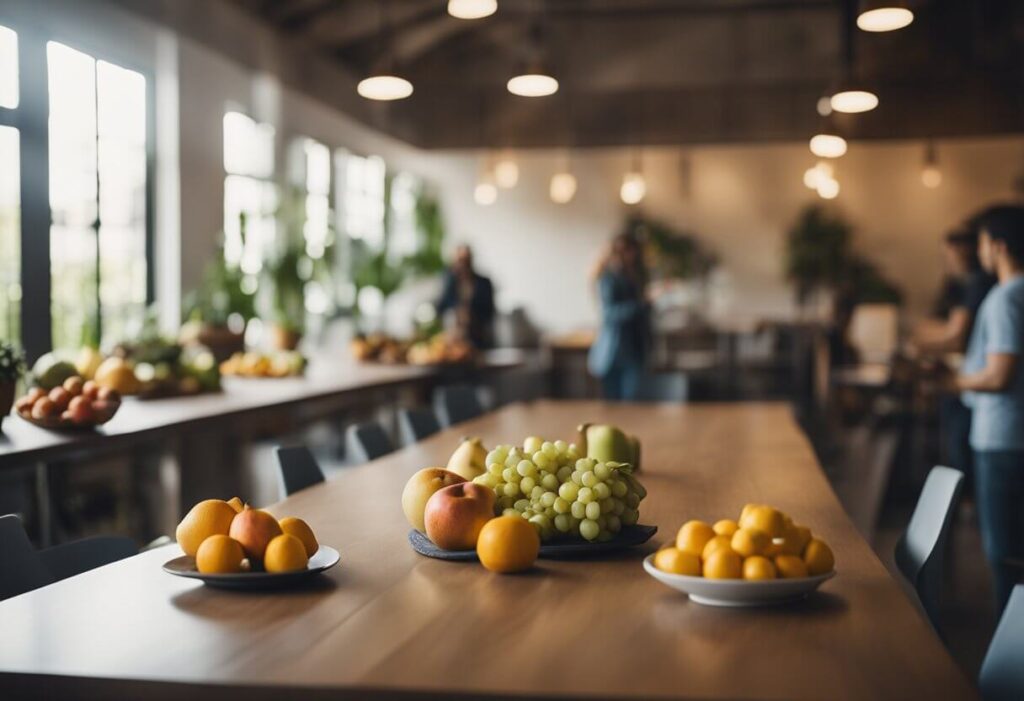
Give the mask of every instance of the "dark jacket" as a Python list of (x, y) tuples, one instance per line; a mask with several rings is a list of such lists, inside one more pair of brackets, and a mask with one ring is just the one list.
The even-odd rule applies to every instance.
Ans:
[[(492, 345), (493, 331), (492, 327), (495, 313), (493, 286), (489, 279), (474, 272), (473, 277), (472, 290), (469, 302), (469, 325), (467, 331), (468, 339), (476, 348), (487, 348)], [(449, 270), (445, 274), (442, 294), (436, 306), (439, 316), (452, 309), (457, 309), (460, 303), (458, 276)]]
[(602, 311), (602, 319), (598, 335), (588, 355), (588, 370), (597, 377), (603, 377), (611, 368), (624, 365), (645, 366), (651, 343), (651, 327), (649, 306), (635, 282), (627, 276), (609, 270), (602, 273), (598, 281), (598, 289)]

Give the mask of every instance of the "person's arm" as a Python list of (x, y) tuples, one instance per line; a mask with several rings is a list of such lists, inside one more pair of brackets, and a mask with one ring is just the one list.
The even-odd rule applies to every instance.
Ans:
[(985, 392), (1003, 392), (1009, 387), (1018, 368), (1020, 355), (1024, 346), (1024, 301), (1014, 298), (1004, 298), (996, 301), (999, 305), (990, 309), (986, 307), (983, 311), (984, 318), (980, 322), (986, 322), (987, 341), (983, 349), (986, 359), (985, 366), (976, 372), (962, 374), (957, 379), (956, 387), (962, 391)]
[(950, 313), (947, 319), (941, 322), (933, 322), (919, 327), (914, 342), (919, 350), (936, 353), (961, 351), (966, 343), (971, 321), (971, 314), (966, 306), (957, 306)]
[(604, 319), (617, 323), (630, 320), (642, 311), (644, 306), (643, 302), (635, 299), (629, 300), (615, 300), (613, 294), (613, 281), (609, 276), (604, 275), (598, 280), (598, 285)]
[(977, 372), (961, 375), (957, 378), (957, 389), (961, 391), (988, 392), (1003, 392), (1008, 388), (1018, 366), (1018, 355), (1013, 353), (987, 353), (986, 358), (986, 366)]

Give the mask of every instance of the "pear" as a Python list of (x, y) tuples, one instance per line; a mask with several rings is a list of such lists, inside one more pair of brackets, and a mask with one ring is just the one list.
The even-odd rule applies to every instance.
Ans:
[(640, 444), (639, 439), (626, 433), (617, 427), (610, 425), (601, 425), (581, 424), (578, 429), (580, 435), (579, 442), (580, 447), (587, 457), (603, 462), (629, 463), (635, 472), (640, 469)]
[(465, 437), (449, 459), (446, 469), (460, 476), (469, 481), (486, 472), (486, 458), (488, 451), (483, 445), (481, 439), (476, 437)]

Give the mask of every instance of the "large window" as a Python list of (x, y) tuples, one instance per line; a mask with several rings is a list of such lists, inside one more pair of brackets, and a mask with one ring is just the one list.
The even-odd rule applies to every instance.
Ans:
[(337, 186), (337, 199), (342, 232), (350, 237), (361, 241), (372, 250), (383, 250), (385, 234), (385, 165), (382, 159), (376, 156), (361, 157), (342, 150), (336, 154)]
[(258, 123), (241, 112), (230, 111), (225, 114), (223, 122), (224, 167), (226, 174), (224, 189), (224, 255), (228, 265), (237, 266), (252, 277), (261, 270), (265, 254), (274, 244), (276, 233), (275, 213), (278, 206), (278, 192), (273, 180), (275, 131), (272, 126)]
[[(20, 147), (18, 130), (12, 126), (0, 125), (0, 211), (0, 339), (16, 342), (20, 341), (20, 303), (21, 297), (20, 274)], [(8, 28), (0, 26), (0, 111), (16, 109), (19, 101), (17, 34)]]
[(50, 246), (52, 335), (54, 348), (113, 343), (137, 333), (143, 322), (147, 300), (147, 152), (146, 81), (144, 76), (56, 42), (47, 43), (50, 114), (49, 119)]

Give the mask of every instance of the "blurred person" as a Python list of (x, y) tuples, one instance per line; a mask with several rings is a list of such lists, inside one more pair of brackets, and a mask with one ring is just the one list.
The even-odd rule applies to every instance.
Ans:
[(646, 367), (651, 345), (650, 307), (646, 298), (647, 271), (641, 246), (636, 237), (628, 233), (618, 235), (612, 241), (609, 252), (599, 264), (595, 272), (602, 319), (597, 337), (589, 352), (588, 367), (592, 375), (600, 379), (605, 398), (613, 400), (630, 400), (636, 398), (641, 378)]
[(436, 307), (439, 317), (449, 311), (454, 311), (456, 327), (463, 337), (479, 349), (489, 348), (493, 343), (493, 323), (496, 312), (495, 307), (493, 286), (490, 279), (476, 272), (473, 265), (473, 255), (470, 246), (462, 244), (456, 248), (453, 260), (445, 275), (442, 293)]
[(961, 373), (956, 379), (956, 386), (973, 412), (970, 441), (974, 456), (978, 516), (984, 548), (994, 573), (997, 613), (1002, 611), (1016, 582), (1016, 572), (1007, 559), (1024, 557), (1024, 369), (1020, 360), (1024, 349), (1024, 206), (997, 206), (985, 211), (979, 221), (981, 262), (985, 269), (995, 274), (998, 282), (980, 306)]

